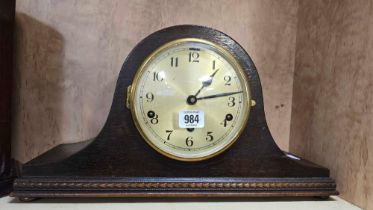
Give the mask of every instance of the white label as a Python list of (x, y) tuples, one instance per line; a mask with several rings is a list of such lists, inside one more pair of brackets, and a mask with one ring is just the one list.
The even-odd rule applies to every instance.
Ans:
[(183, 110), (179, 112), (179, 127), (182, 128), (203, 128), (204, 126), (204, 112), (199, 110)]

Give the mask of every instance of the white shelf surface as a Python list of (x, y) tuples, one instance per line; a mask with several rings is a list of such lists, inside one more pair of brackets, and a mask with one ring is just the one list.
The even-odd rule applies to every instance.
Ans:
[(0, 199), (0, 210), (47, 210), (60, 209), (79, 210), (106, 210), (104, 209), (117, 210), (133, 209), (140, 210), (155, 210), (160, 209), (164, 210), (168, 209), (177, 210), (220, 210), (225, 209), (229, 210), (246, 209), (275, 210), (287, 209), (308, 210), (322, 209), (323, 210), (358, 210), (359, 208), (336, 196), (333, 196), (326, 200), (322, 200), (315, 198), (258, 198), (226, 200), (222, 199), (215, 199), (211, 200), (201, 199), (181, 199), (177, 200), (173, 199), (124, 199), (118, 198), (114, 199), (110, 198), (89, 198), (83, 199), (77, 198), (69, 199), (65, 198), (61, 199), (41, 199), (31, 202), (21, 202), (14, 198), (7, 196)]

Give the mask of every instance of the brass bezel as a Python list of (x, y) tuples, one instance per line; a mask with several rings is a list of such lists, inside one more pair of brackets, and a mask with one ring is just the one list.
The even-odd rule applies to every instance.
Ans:
[[(211, 158), (220, 154), (225, 151), (234, 143), (235, 143), (244, 130), (246, 128), (251, 108), (251, 93), (248, 79), (246, 74), (245, 74), (241, 65), (238, 61), (228, 50), (213, 42), (198, 38), (181, 38), (169, 42), (161, 46), (154, 51), (146, 58), (137, 71), (135, 75), (132, 83), (129, 87), (125, 101), (126, 105), (129, 105), (134, 123), (140, 134), (148, 145), (149, 145), (159, 153), (165, 156), (176, 160), (188, 162), (192, 162), (205, 160)], [(219, 150), (211, 154), (202, 157), (192, 158), (187, 158), (174, 155), (169, 153), (154, 145), (150, 139), (146, 135), (143, 131), (138, 121), (138, 117), (135, 111), (135, 95), (138, 84), (147, 64), (151, 62), (155, 57), (157, 55), (163, 51), (171, 47), (186, 42), (196, 42), (206, 44), (211, 46), (224, 56), (225, 59), (233, 65), (238, 72), (240, 79), (242, 79), (244, 84), (243, 85), (246, 91), (248, 103), (247, 108), (244, 112), (245, 117), (241, 127), (231, 141), (225, 146)], [(130, 95), (128, 101), (128, 91)]]

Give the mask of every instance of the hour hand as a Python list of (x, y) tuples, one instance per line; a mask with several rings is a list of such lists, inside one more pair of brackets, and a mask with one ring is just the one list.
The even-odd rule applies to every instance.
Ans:
[(202, 86), (197, 92), (194, 96), (197, 97), (199, 93), (200, 93), (202, 89), (206, 87), (211, 85), (212, 82), (214, 77), (216, 74), (220, 69), (218, 69), (214, 71), (213, 74), (211, 74), (207, 80), (202, 81)]
[(214, 71), (212, 75), (210, 75), (209, 79), (205, 80), (202, 82), (203, 86), (207, 87), (207, 86), (211, 85), (213, 79), (216, 74), (219, 70), (218, 68), (216, 71)]
[(244, 91), (237, 91), (235, 92), (230, 92), (217, 94), (206, 96), (201, 97), (197, 98), (197, 100), (210, 99), (212, 98), (223, 97), (236, 94), (242, 93)]

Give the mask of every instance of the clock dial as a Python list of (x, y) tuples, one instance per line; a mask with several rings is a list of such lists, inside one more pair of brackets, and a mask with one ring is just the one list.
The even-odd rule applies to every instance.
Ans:
[(142, 65), (136, 75), (131, 90), (131, 96), (130, 101), (132, 114), (136, 125), (144, 139), (157, 151), (169, 157), (180, 160), (189, 161), (203, 160), (218, 154), (226, 149), (236, 140), (246, 124), (250, 108), (250, 94), (248, 82), (239, 64), (229, 52), (213, 43), (199, 39), (181, 39), (166, 44), (151, 54)]

